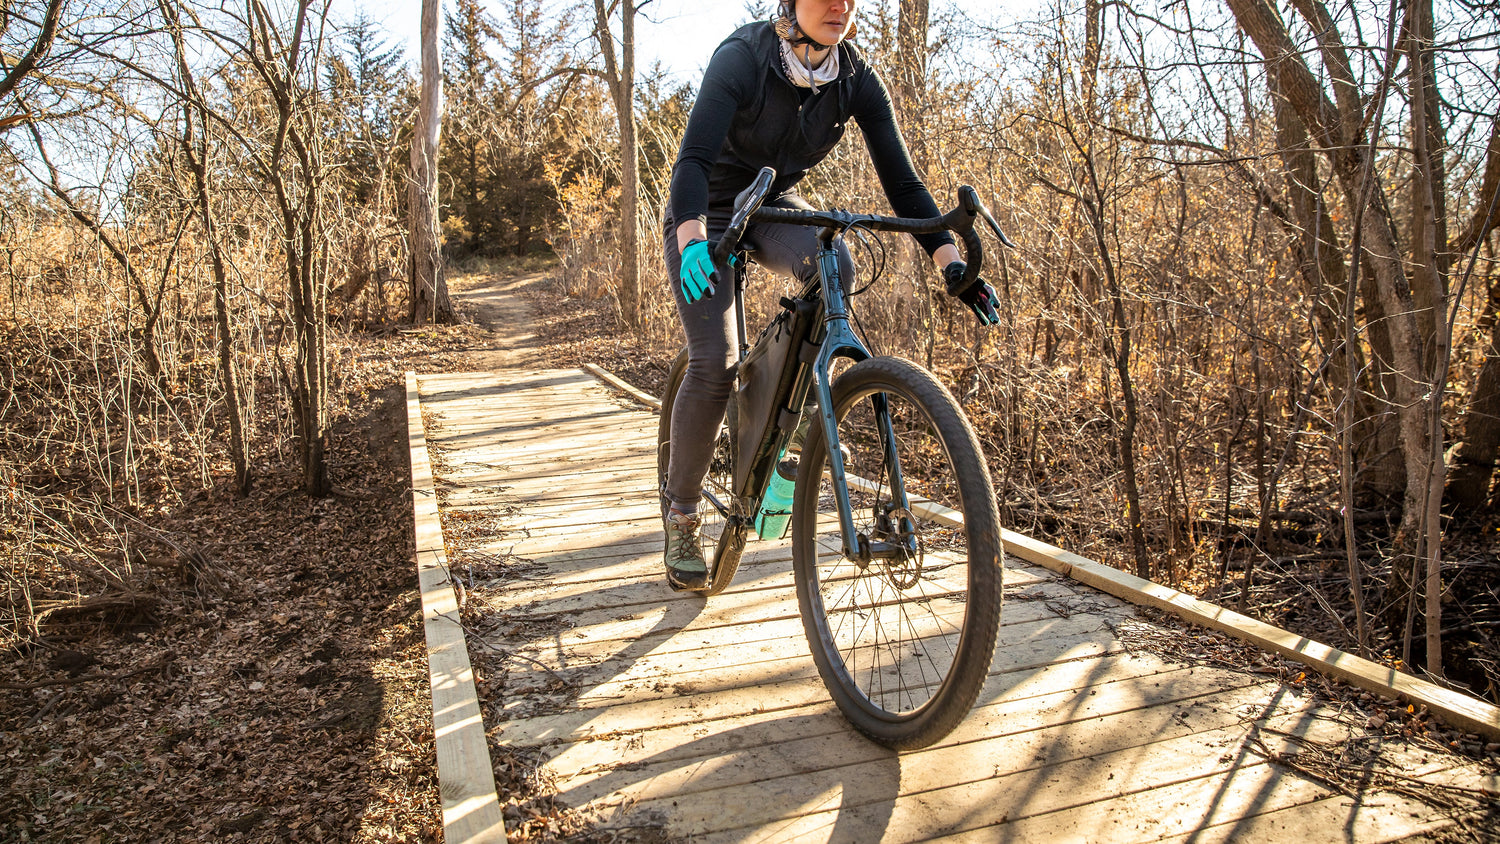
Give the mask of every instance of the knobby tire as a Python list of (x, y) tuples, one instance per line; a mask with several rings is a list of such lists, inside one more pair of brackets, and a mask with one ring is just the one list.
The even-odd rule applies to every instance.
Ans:
[[(856, 728), (879, 743), (901, 750), (927, 746), (949, 734), (969, 711), (984, 685), (993, 658), (1001, 609), (1002, 551), (998, 514), (989, 474), (974, 431), (950, 393), (926, 370), (899, 358), (877, 357), (855, 364), (834, 381), (832, 394), (840, 441), (848, 450), (849, 484), (857, 529), (875, 541), (899, 542), (916, 548), (895, 558), (875, 559), (864, 567), (844, 556), (822, 425), (812, 425), (799, 467), (792, 514), (794, 572), (803, 625), (821, 677), (839, 708)], [(894, 509), (878, 413), (881, 402), (888, 405), (910, 510)], [(933, 518), (929, 502), (962, 514), (961, 528)]]

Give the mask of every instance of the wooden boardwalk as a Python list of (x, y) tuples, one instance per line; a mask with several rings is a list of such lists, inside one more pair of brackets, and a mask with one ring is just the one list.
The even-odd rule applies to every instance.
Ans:
[(579, 370), (420, 375), (421, 401), (448, 534), (449, 566), (485, 619), (470, 626), (470, 650), (500, 660), (480, 701), (487, 726), (515, 751), (542, 764), (561, 800), (629, 840), (754, 841), (917, 841), (1395, 840), (1448, 825), (1450, 816), (1410, 797), (1383, 791), (1357, 801), (1266, 757), (1323, 747), (1412, 776), (1473, 786), (1480, 774), (1450, 756), (1365, 736), (1365, 715), (1323, 707), (1266, 676), (1174, 661), (1152, 653), (1148, 643), (1168, 634), (1123, 602), (1039, 568), (1008, 560), (1000, 647), (977, 709), (946, 741), (922, 751), (896, 755), (854, 734), (827, 698), (803, 639), (786, 545), (753, 542), (732, 589), (709, 600), (670, 592), (661, 572), (662, 535), (654, 479), (655, 416)]

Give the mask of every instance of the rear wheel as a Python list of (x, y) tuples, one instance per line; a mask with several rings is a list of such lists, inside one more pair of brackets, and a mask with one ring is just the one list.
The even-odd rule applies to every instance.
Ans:
[[(702, 523), (700, 529), (700, 541), (710, 572), (709, 587), (701, 593), (710, 596), (720, 593), (730, 584), (737, 570), (745, 542), (746, 527), (744, 520), (735, 514), (732, 488), (734, 475), (733, 456), (728, 426), (721, 424), (715, 438), (715, 445), (699, 508)], [(657, 466), (659, 490), (664, 490), (670, 463), (672, 409), (687, 366), (688, 353), (685, 348), (678, 356), (671, 369), (663, 393), (658, 435)]]
[[(874, 551), (845, 556), (825, 436), (821, 424), (813, 424), (804, 449), (793, 505), (793, 553), (799, 603), (806, 633), (822, 679), (840, 709), (856, 728), (880, 743), (899, 749), (923, 748), (947, 735), (969, 711), (983, 686), (993, 658), (1001, 604), (1002, 549), (992, 484), (974, 432), (949, 392), (927, 371), (898, 358), (875, 358), (853, 365), (833, 383), (832, 394), (840, 444), (847, 448), (845, 470), (859, 544)], [(905, 489), (905, 502), (891, 490), (898, 475)]]

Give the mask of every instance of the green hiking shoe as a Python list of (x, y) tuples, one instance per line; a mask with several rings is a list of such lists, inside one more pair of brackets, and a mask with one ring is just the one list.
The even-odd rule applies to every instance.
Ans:
[(675, 590), (702, 590), (708, 587), (708, 571), (697, 534), (702, 520), (697, 514), (683, 514), (670, 509), (665, 520), (666, 538), (664, 558), (669, 584)]

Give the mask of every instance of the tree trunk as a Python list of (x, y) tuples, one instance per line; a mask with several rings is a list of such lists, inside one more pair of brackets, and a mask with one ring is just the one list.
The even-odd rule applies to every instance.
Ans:
[[(1490, 331), (1488, 347), (1468, 405), (1465, 410), (1461, 441), (1456, 450), (1453, 469), (1449, 474), (1446, 495), (1450, 506), (1458, 513), (1473, 513), (1486, 504), (1500, 447), (1500, 320), (1500, 284), (1492, 276), (1488, 293), (1488, 304), (1476, 330)], [(1496, 202), (1500, 195), (1500, 119), (1495, 119), (1486, 154), (1486, 164), (1473, 216), (1452, 246), (1454, 252), (1463, 253), (1480, 249), (1500, 219)]]
[(1451, 339), (1447, 297), (1448, 253), (1443, 156), (1446, 144), (1439, 108), (1433, 51), (1432, 0), (1411, 0), (1407, 8), (1407, 40), (1414, 171), (1412, 181), (1412, 214), (1413, 273), (1419, 281), (1414, 286), (1420, 315), (1428, 315), (1423, 331), (1431, 338), (1428, 366), (1431, 373), (1426, 403), (1429, 407), (1428, 454), (1426, 470), (1427, 497), (1421, 521), (1419, 548), (1425, 565), (1424, 610), (1427, 671), (1441, 677), (1441, 547), (1442, 543), (1441, 502), (1445, 478), (1442, 407), (1450, 361)]
[(1082, 136), (1073, 135), (1079, 165), (1076, 180), (1090, 196), (1079, 204), (1090, 226), (1092, 237), (1084, 242), (1086, 279), (1091, 289), (1097, 289), (1102, 284), (1108, 297), (1109, 323), (1101, 333), (1105, 351), (1119, 384), (1122, 413), (1109, 413), (1121, 458), (1122, 478), (1127, 505), (1128, 530), (1136, 576), (1149, 579), (1154, 575), (1144, 536), (1144, 519), (1135, 449), (1139, 410), (1131, 369), (1133, 329), (1125, 304), (1125, 293), (1116, 269), (1116, 262), (1109, 249), (1106, 217), (1109, 200), (1097, 169), (1093, 142), (1101, 111), (1097, 101), (1098, 79), (1102, 54), (1103, 8), (1101, 0), (1087, 0), (1085, 7), (1085, 39), (1080, 96), (1083, 113)]
[[(1411, 548), (1419, 531), (1419, 522), (1425, 506), (1431, 405), (1420, 400), (1430, 377), (1422, 352), (1430, 338), (1420, 331), (1416, 300), (1427, 296), (1414, 296), (1411, 280), (1406, 275), (1392, 214), (1373, 164), (1374, 152), (1363, 129), (1363, 102), (1338, 63), (1344, 49), (1331, 22), (1318, 30), (1325, 63), (1330, 68), (1338, 107), (1328, 98), (1291, 39), (1275, 7), (1264, 0), (1227, 0), (1229, 7), (1277, 77), (1278, 87), (1323, 151), (1344, 194), (1351, 216), (1360, 219), (1361, 261), (1373, 277), (1376, 298), (1365, 305), (1383, 310), (1380, 320), (1366, 319), (1367, 324), (1382, 326), (1389, 334), (1390, 393), (1397, 419), (1405, 471), (1400, 542)], [(1326, 11), (1313, 0), (1298, 0), (1296, 6), (1317, 21), (1326, 20)]]
[[(1347, 334), (1344, 319), (1348, 270), (1345, 251), (1328, 206), (1308, 130), (1280, 87), (1274, 67), (1268, 70), (1277, 135), (1278, 154), (1282, 161), (1290, 220), (1284, 220), (1307, 295), (1318, 302), (1313, 314), (1314, 326), (1330, 356), (1324, 381), (1353, 404), (1344, 423), (1352, 425), (1347, 445), (1358, 450), (1351, 465), (1358, 465), (1357, 483), (1351, 480), (1351, 491), (1356, 500), (1400, 496), (1405, 472), (1399, 448), (1399, 428), (1389, 410), (1385, 361), (1390, 359), (1382, 319), (1371, 319), (1371, 342), (1377, 347), (1373, 365), (1367, 361), (1356, 336)], [(1363, 383), (1351, 396), (1344, 388), (1350, 366)]]
[[(249, 496), (255, 479), (250, 468), (246, 413), (242, 399), (242, 389), (236, 363), (234, 336), (229, 306), (228, 276), (213, 210), (207, 165), (208, 149), (206, 129), (200, 152), (193, 139), (193, 126), (197, 110), (195, 102), (184, 109), (184, 132), (182, 143), (185, 159), (194, 177), (195, 193), (214, 280), (214, 307), (220, 375), (228, 418), (230, 455), (237, 489), (242, 496)], [(186, 92), (196, 101), (196, 85), (191, 81), (185, 56), (179, 43), (179, 67), (185, 78), (184, 85)]]
[(292, 401), (306, 490), (313, 497), (326, 497), (331, 491), (327, 461), (330, 420), (328, 409), (329, 374), (326, 341), (327, 325), (326, 240), (323, 236), (323, 164), (318, 106), (305, 84), (303, 43), (311, 0), (298, 0), (296, 24), (287, 47), (272, 34), (280, 31), (262, 0), (253, 0), (249, 5), (253, 18), (250, 47), (246, 59), (268, 90), (278, 118), (276, 136), (265, 160), (263, 175), (273, 191), (280, 221), (295, 350), (295, 369), (292, 380)]
[(1460, 514), (1475, 514), (1487, 504), (1497, 459), (1500, 455), (1500, 319), (1496, 318), (1495, 310), (1500, 304), (1500, 278), (1492, 278), (1487, 315), (1489, 319), (1489, 335), (1482, 364), (1466, 409), (1463, 426), (1463, 440), (1457, 449), (1452, 470), (1449, 474), (1446, 494), (1453, 511)]
[(637, 129), (634, 112), (634, 21), (636, 10), (633, 0), (621, 0), (620, 11), (622, 25), (620, 51), (617, 58), (608, 10), (604, 0), (595, 0), (595, 36), (605, 64), (606, 79), (616, 111), (619, 130), (619, 161), (621, 172), (621, 190), (619, 210), (619, 233), (620, 265), (618, 271), (618, 299), (622, 318), (628, 326), (640, 326), (643, 316), (640, 305), (641, 272), (638, 227), (638, 196), (639, 182)]
[(442, 80), (440, 42), (441, 0), (423, 0), (421, 26), (421, 85), (419, 105), (411, 152), (411, 175), (408, 189), (410, 241), (410, 319), (417, 324), (432, 322), (447, 324), (457, 321), (444, 279), (441, 252), (441, 227), (438, 215), (439, 197), (437, 181), (442, 107)]

